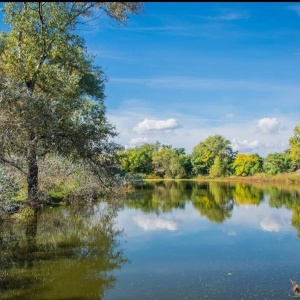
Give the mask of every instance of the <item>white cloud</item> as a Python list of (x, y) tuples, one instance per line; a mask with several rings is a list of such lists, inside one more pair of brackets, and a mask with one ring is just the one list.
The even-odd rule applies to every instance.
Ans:
[(133, 130), (136, 132), (140, 132), (151, 131), (155, 130), (156, 131), (160, 131), (171, 130), (176, 129), (181, 127), (181, 125), (179, 125), (175, 119), (160, 120), (156, 120), (144, 119), (143, 121), (138, 123), (134, 128)]
[(140, 145), (146, 143), (150, 143), (149, 139), (145, 137), (144, 138), (140, 137), (136, 138), (132, 138), (129, 143), (130, 143), (131, 147), (132, 146)]
[(276, 119), (278, 118), (263, 118), (258, 121), (258, 125), (257, 125), (260, 131), (265, 134), (275, 134), (279, 132), (280, 126), (280, 122)]
[(239, 141), (235, 141), (233, 138), (232, 147), (234, 151), (238, 151), (247, 152), (258, 148), (262, 145), (261, 144), (258, 140), (251, 141), (253, 142), (248, 142), (247, 140)]
[[(248, 110), (239, 111), (238, 109), (230, 107), (225, 103), (219, 106), (215, 106), (214, 103), (206, 104), (205, 109), (201, 109), (201, 101), (194, 104), (192, 113), (185, 111), (185, 107), (175, 103), (167, 109), (152, 102), (148, 99), (137, 99), (120, 101), (119, 107), (109, 110), (108, 118), (111, 123), (115, 125), (120, 135), (116, 137), (116, 141), (124, 146), (132, 147), (136, 143), (145, 141), (151, 143), (158, 141), (164, 144), (169, 144), (175, 147), (184, 147), (187, 153), (191, 153), (194, 147), (200, 142), (204, 140), (211, 135), (220, 134), (232, 142), (232, 147), (242, 153), (257, 153), (265, 158), (269, 153), (280, 152), (289, 147), (288, 140), (293, 135), (293, 129), (299, 122), (299, 115), (297, 109), (287, 115), (280, 115), (278, 111), (271, 117), (276, 116), (280, 123), (278, 134), (264, 134), (257, 126), (259, 119), (268, 116), (268, 114), (256, 112), (255, 118), (248, 114)], [(156, 130), (148, 130), (134, 131), (133, 128), (140, 129), (137, 125), (144, 120), (168, 120), (170, 116), (176, 120), (175, 125), (184, 125), (178, 130), (174, 129)], [(234, 118), (230, 118), (225, 114), (234, 114)], [(147, 137), (148, 141), (142, 139)], [(284, 131), (283, 124), (286, 128)]]
[(176, 222), (157, 217), (147, 217), (143, 215), (133, 216), (133, 221), (140, 227), (146, 231), (150, 231), (165, 230), (173, 231), (177, 230), (177, 226), (178, 226)]

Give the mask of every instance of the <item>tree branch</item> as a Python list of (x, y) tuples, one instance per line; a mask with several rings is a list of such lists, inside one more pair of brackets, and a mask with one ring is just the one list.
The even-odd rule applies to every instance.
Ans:
[(19, 170), (19, 171), (27, 176), (29, 174), (21, 168), (18, 164), (13, 161), (7, 159), (2, 156), (0, 156), (0, 162), (7, 164)]

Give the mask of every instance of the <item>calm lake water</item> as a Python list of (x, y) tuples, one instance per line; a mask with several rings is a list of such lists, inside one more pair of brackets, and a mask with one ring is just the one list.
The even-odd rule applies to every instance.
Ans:
[(261, 187), (244, 184), (228, 184), (167, 181), (146, 184), (127, 197), (125, 205), (118, 212), (102, 203), (94, 206), (48, 208), (30, 221), (3, 223), (0, 228), (0, 299), (63, 299), (67, 300), (86, 299), (126, 299), (130, 300), (151, 299), (288, 299), (294, 296), (290, 279), (300, 283), (300, 195), (295, 187), (285, 188), (274, 186)]

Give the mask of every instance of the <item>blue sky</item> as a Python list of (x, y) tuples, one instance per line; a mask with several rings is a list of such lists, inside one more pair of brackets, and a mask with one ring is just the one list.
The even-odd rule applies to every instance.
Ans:
[(102, 67), (109, 80), (106, 86), (106, 103), (108, 120), (115, 125), (119, 134), (117, 141), (125, 146), (132, 147), (145, 142), (159, 142), (185, 148), (187, 153), (191, 152), (194, 146), (212, 134), (220, 134), (231, 141), (233, 148), (241, 153), (258, 153), (263, 156), (273, 152), (281, 151), (289, 147), (288, 139), (293, 135), (293, 128), (300, 123), (299, 99), (300, 93), (300, 3), (196, 3), (173, 2), (164, 3), (144, 3), (144, 12), (138, 15), (131, 15), (126, 25), (120, 27), (115, 23), (107, 22), (104, 18), (96, 20), (93, 29), (78, 31), (85, 38), (88, 51), (96, 55), (95, 63)]

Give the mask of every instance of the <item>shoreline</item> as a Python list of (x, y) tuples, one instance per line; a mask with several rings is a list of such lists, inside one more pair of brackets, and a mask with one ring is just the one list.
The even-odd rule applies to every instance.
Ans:
[(203, 176), (187, 179), (188, 178), (178, 179), (166, 178), (148, 179), (144, 179), (145, 182), (166, 181), (182, 181), (211, 182), (246, 183), (250, 183), (248, 184), (255, 183), (276, 184), (280, 184), (291, 185), (300, 184), (300, 173), (298, 170), (297, 172), (280, 174), (276, 175), (269, 175), (262, 173), (251, 176), (244, 177), (238, 176), (221, 177), (217, 178), (211, 178)]

